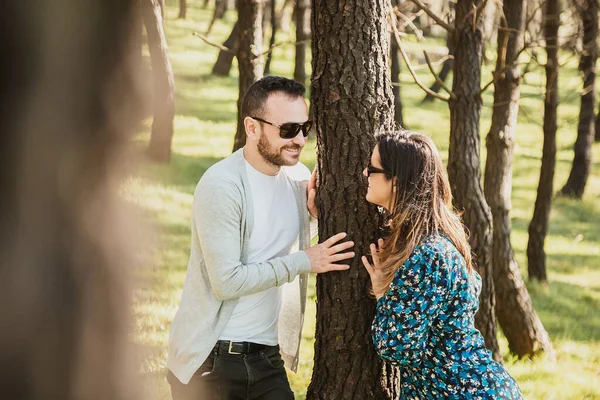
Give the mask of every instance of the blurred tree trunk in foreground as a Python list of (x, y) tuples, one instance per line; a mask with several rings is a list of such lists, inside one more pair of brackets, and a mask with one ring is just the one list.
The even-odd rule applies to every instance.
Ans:
[(26, 2), (7, 2), (0, 16), (0, 25), (9, 33), (3, 39), (5, 57), (0, 65), (0, 204), (0, 320), (0, 398), (26, 400), (138, 400), (137, 366), (133, 364), (129, 338), (131, 289), (129, 272), (134, 264), (126, 249), (131, 243), (131, 224), (116, 189), (119, 185), (117, 172), (131, 156), (123, 154), (124, 146), (140, 128), (139, 65), (131, 65), (139, 59), (133, 38), (138, 28), (137, 0), (55, 0), (51, 3), (33, 0)]

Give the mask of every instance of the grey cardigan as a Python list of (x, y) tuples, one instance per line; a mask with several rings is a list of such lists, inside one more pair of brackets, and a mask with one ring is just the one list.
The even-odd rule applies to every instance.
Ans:
[(306, 301), (306, 291), (311, 264), (307, 254), (303, 250), (310, 246), (310, 226), (306, 203), (306, 181), (310, 176), (309, 170), (302, 164), (285, 168), (295, 190), (300, 223), (298, 251), (286, 256), (276, 258), (260, 263), (247, 264), (248, 243), (253, 224), (253, 204), (242, 148), (209, 168), (199, 181), (194, 194), (192, 224), (191, 251), (180, 306), (174, 318), (170, 333), (167, 366), (182, 383), (187, 384), (195, 372), (207, 358), (225, 327), (235, 307), (239, 297), (252, 294), (271, 287), (284, 285), (282, 299), (282, 307), (279, 318), (279, 340), (282, 356), (288, 368), (297, 371), (300, 340)]

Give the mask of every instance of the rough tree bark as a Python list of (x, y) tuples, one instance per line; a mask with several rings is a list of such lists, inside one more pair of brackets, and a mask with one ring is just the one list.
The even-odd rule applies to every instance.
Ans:
[(187, 0), (180, 0), (179, 3), (180, 5), (178, 18), (180, 19), (184, 19), (186, 18), (187, 6)]
[(130, 277), (131, 261), (123, 257), (130, 240), (122, 229), (132, 224), (123, 212), (123, 202), (115, 189), (121, 186), (116, 173), (124, 160), (120, 158), (125, 142), (132, 138), (141, 123), (137, 82), (141, 73), (129, 63), (139, 61), (131, 36), (138, 28), (137, 2), (132, 0), (53, 0), (50, 7), (45, 1), (35, 0), (28, 2), (8, 2), (0, 15), (0, 27), (11, 33), (3, 38), (4, 54), (0, 74), (0, 200), (0, 319), (4, 323), (0, 333), (0, 399), (132, 400), (139, 399), (137, 367), (128, 361), (134, 358), (129, 344), (131, 299)]
[(158, 162), (169, 162), (171, 154), (171, 145), (173, 133), (173, 121), (175, 112), (174, 103), (174, 78), (169, 57), (166, 39), (164, 32), (160, 5), (157, 0), (142, 0), (142, 13), (147, 35), (154, 80), (154, 113), (150, 143), (148, 149), (148, 154), (151, 159)]
[(526, 2), (522, 0), (504, 0), (503, 5), (504, 16), (498, 29), (497, 60), (494, 74), (495, 78), (494, 103), (491, 127), (486, 139), (487, 151), (484, 191), (493, 216), (493, 252), (492, 259), (494, 278), (497, 318), (507, 339), (511, 351), (520, 357), (533, 356), (540, 352), (553, 353), (552, 346), (547, 333), (533, 307), (529, 294), (520, 274), (511, 243), (511, 222), (510, 218), (512, 185), (512, 162), (522, 77), (518, 61), (518, 55), (524, 43), (523, 36), (526, 13)]
[(546, 257), (544, 246), (547, 233), (553, 193), (553, 181), (555, 172), (558, 94), (558, 75), (559, 71), (558, 48), (558, 33), (560, 22), (561, 5), (559, 0), (548, 0), (545, 6), (544, 31), (546, 46), (547, 60), (545, 68), (546, 76), (546, 92), (544, 102), (543, 144), (541, 168), (533, 217), (528, 228), (529, 235), (527, 248), (528, 274), (529, 278), (545, 283), (547, 282), (546, 263)]
[(397, 369), (386, 366), (378, 358), (371, 340), (370, 330), (376, 302), (368, 293), (369, 283), (368, 275), (361, 264), (359, 255), (367, 253), (368, 245), (376, 238), (378, 217), (376, 209), (365, 201), (366, 189), (362, 172), (374, 146), (374, 135), (380, 128), (391, 129), (393, 125), (393, 101), (388, 64), (389, 48), (386, 16), (388, 11), (386, 0), (348, 1), (341, 12), (337, 0), (313, 0), (312, 5), (313, 36), (312, 47), (312, 101), (317, 133), (318, 153), (319, 189), (317, 202), (319, 209), (319, 237), (321, 241), (343, 230), (354, 243), (357, 256), (352, 262), (350, 271), (334, 274), (322, 274), (317, 277), (317, 320), (316, 324), (314, 369), (306, 399), (397, 399), (399, 394)]
[(241, 108), (243, 97), (247, 90), (252, 84), (263, 76), (264, 64), (264, 56), (256, 56), (262, 52), (262, 22), (264, 6), (263, 0), (237, 0), (239, 30), (237, 54), (239, 77), (239, 83), (237, 129), (234, 141), (233, 152), (243, 147), (246, 142), (246, 135), (241, 112)]
[(484, 0), (457, 0), (454, 35), (455, 55), (452, 90), (457, 97), (449, 101), (451, 119), (448, 170), (449, 179), (454, 197), (454, 205), (460, 212), (464, 211), (463, 219), (470, 235), (469, 239), (475, 256), (474, 260), (483, 283), (480, 299), (480, 307), (475, 319), (476, 325), (485, 338), (486, 347), (492, 351), (496, 360), (501, 361), (497, 339), (494, 284), (492, 266), (492, 218), (490, 209), (485, 199), (481, 184), (480, 149), (479, 128), (482, 103), (481, 96), (481, 69), (483, 45), (482, 21)]
[(294, 79), (302, 84), (306, 84), (307, 77), (306, 76), (306, 54), (308, 47), (308, 43), (300, 43), (309, 40), (311, 35), (310, 24), (310, 16), (311, 12), (310, 8), (311, 0), (296, 0), (296, 3), (294, 13), (296, 20), (296, 41), (299, 42), (295, 47), (295, 56)]
[(229, 36), (223, 44), (223, 46), (231, 50), (231, 52), (220, 50), (218, 57), (214, 65), (212, 70), (212, 74), (218, 76), (229, 76), (233, 60), (237, 51), (238, 44), (239, 26), (239, 21), (236, 21)]
[(597, 39), (598, 33), (598, 0), (584, 0), (580, 6), (575, 0), (583, 25), (583, 49), (580, 60), (579, 69), (583, 76), (583, 85), (577, 137), (574, 147), (574, 157), (571, 171), (568, 180), (561, 190), (561, 194), (566, 196), (580, 199), (583, 195), (590, 171), (592, 162), (592, 145), (594, 141), (594, 128), (595, 119), (594, 106), (596, 95), (595, 81), (596, 77), (596, 63), (598, 55)]

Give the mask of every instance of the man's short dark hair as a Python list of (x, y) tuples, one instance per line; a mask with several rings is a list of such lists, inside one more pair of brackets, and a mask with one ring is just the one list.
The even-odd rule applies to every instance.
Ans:
[(292, 98), (303, 97), (306, 91), (304, 85), (294, 80), (278, 76), (267, 76), (257, 81), (251, 85), (244, 96), (242, 104), (242, 118), (249, 116), (262, 117), (264, 114), (264, 108), (266, 101), (270, 94), (277, 92), (281, 92), (286, 94)]

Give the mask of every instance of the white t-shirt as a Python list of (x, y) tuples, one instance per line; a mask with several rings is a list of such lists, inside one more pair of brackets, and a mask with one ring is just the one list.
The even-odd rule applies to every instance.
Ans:
[[(287, 167), (282, 167), (277, 175), (273, 176), (263, 174), (246, 162), (246, 171), (251, 186), (254, 211), (254, 223), (249, 242), (248, 251), (248, 263), (264, 262), (270, 259), (290, 254), (298, 248), (299, 222), (298, 208), (293, 188), (287, 177)], [(245, 341), (269, 345), (278, 345), (278, 318), (281, 307), (281, 287), (274, 287), (257, 293), (239, 298), (238, 302), (220, 338), (222, 340)]]

